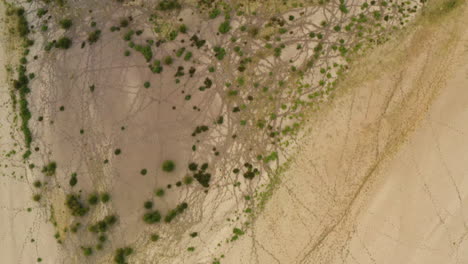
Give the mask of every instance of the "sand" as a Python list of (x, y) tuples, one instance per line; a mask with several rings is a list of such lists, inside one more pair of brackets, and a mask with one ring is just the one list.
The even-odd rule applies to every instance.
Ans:
[[(468, 263), (465, 238), (467, 227), (463, 209), (468, 187), (463, 174), (467, 168), (466, 147), (468, 93), (464, 90), (468, 85), (468, 31), (462, 27), (468, 22), (466, 8), (448, 19), (411, 28), (396, 40), (378, 48), (369, 58), (359, 62), (343, 83), (335, 99), (310, 115), (308, 133), (301, 142), (299, 153), (282, 177), (282, 182), (250, 229), (235, 243), (228, 245), (221, 263), (426, 263)], [(60, 179), (56, 184), (65, 186), (71, 173), (76, 171), (83, 189), (90, 191), (109, 191), (118, 205), (111, 209), (120, 214), (122, 226), (112, 235), (112, 247), (124, 246), (137, 240), (143, 244), (151, 230), (141, 228), (142, 202), (152, 196), (155, 188), (171, 183), (175, 180), (159, 170), (163, 159), (176, 159), (178, 164), (186, 164), (190, 159), (191, 153), (182, 151), (183, 137), (200, 121), (191, 115), (181, 116), (170, 110), (172, 106), (183, 107), (171, 94), (163, 94), (162, 86), (170, 86), (169, 80), (162, 80), (144, 72), (145, 62), (141, 59), (128, 61), (118, 57), (124, 47), (107, 45), (113, 40), (104, 38), (104, 46), (90, 50), (88, 57), (82, 58), (77, 50), (55, 57), (54, 66), (61, 69), (40, 69), (49, 74), (40, 81), (56, 83), (48, 96), (35, 96), (33, 113), (44, 111), (45, 121), (55, 121), (51, 127), (34, 123), (42, 151), (52, 151), (43, 154), (58, 162)], [(68, 250), (90, 240), (74, 241), (68, 249), (58, 245), (53, 237), (55, 231), (44, 208), (40, 208), (30, 200), (33, 192), (19, 154), (1, 162), (11, 167), (3, 170), (0, 188), (1, 207), (0, 254), (5, 263), (33, 263), (41, 256), (45, 263), (80, 263), (80, 252)], [(0, 116), (6, 121), (0, 128), (3, 156), (14, 143), (22, 144), (22, 140), (9, 137), (14, 122), (9, 110), (7, 86), (2, 84)], [(168, 251), (166, 263), (203, 263), (192, 260), (211, 252), (197, 252), (193, 259), (185, 253), (178, 257)], [(205, 111), (200, 120), (211, 120), (216, 116), (217, 107), (214, 103)], [(63, 190), (50, 195), (57, 209), (62, 207)], [(164, 211), (173, 207), (180, 197), (170, 197), (162, 205)], [(152, 80), (151, 90), (142, 89), (137, 81), (143, 79)], [(96, 63), (96, 68), (76, 72), (78, 66)], [(94, 221), (108, 213), (104, 207), (92, 216)], [(59, 222), (68, 223), (64, 213), (56, 212)], [(79, 133), (80, 128), (92, 134), (84, 140)], [(106, 257), (91, 260), (95, 263), (110, 263)], [(133, 263), (157, 263), (142, 257)], [(116, 147), (122, 148), (124, 155), (112, 155)], [(94, 95), (87, 93), (90, 84), (96, 84)], [(218, 242), (201, 240), (197, 247)], [(103, 169), (102, 161), (109, 158), (109, 165)], [(61, 104), (67, 105), (63, 114), (58, 110)], [(182, 171), (176, 170), (177, 179), (183, 178)], [(144, 168), (149, 170), (145, 177), (139, 173)], [(159, 130), (159, 135), (150, 134), (150, 130)], [(60, 71), (64, 76), (53, 76)], [(221, 208), (217, 211), (223, 217)]]
[(311, 129), (299, 154), (283, 177), (283, 181), (248, 234), (227, 253), (224, 263), (468, 263), (466, 202), (468, 198), (467, 164), (468, 102), (468, 51), (467, 8), (454, 15), (456, 19), (422, 25), (409, 31), (409, 35), (378, 49), (361, 69), (351, 73), (356, 75), (341, 85), (351, 87), (337, 97), (333, 104), (318, 112), (311, 119)]

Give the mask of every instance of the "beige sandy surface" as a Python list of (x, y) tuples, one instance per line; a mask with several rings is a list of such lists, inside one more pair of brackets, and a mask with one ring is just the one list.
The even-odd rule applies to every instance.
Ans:
[(383, 48), (379, 48), (370, 63), (361, 66), (343, 86), (359, 85), (339, 95), (331, 106), (315, 114), (311, 121), (311, 130), (298, 156), (283, 177), (283, 181), (248, 235), (227, 252), (224, 263), (447, 263), (468, 263), (466, 200), (468, 193), (467, 171), (468, 95), (468, 32), (466, 25), (468, 17), (466, 8), (458, 12), (455, 19), (427, 24), (410, 31), (410, 37), (403, 37)]
[[(468, 190), (463, 176), (468, 166), (465, 146), (468, 115), (468, 93), (464, 90), (468, 85), (468, 32), (464, 27), (468, 21), (466, 9), (455, 15), (456, 19), (428, 24), (407, 31), (408, 37), (403, 36), (377, 49), (365, 65), (356, 65), (333, 103), (311, 115), (309, 131), (296, 158), (264, 210), (242, 238), (228, 245), (221, 263), (442, 263), (468, 263), (468, 245), (463, 241), (468, 227), (463, 213), (464, 199)], [(211, 259), (216, 249), (210, 246), (225, 238), (221, 232), (205, 238), (213, 226), (196, 226), (202, 234), (199, 244), (186, 244), (198, 247), (194, 255), (185, 253), (185, 242), (176, 245), (184, 249), (181, 254), (169, 237), (166, 247), (155, 247), (148, 242), (148, 235), (155, 230), (141, 225), (142, 203), (153, 196), (154, 189), (179, 180), (184, 176), (182, 165), (170, 176), (159, 170), (163, 159), (174, 159), (178, 164), (186, 164), (191, 158), (191, 152), (181, 147), (191, 143), (184, 140), (194, 126), (216, 117), (219, 108), (212, 97), (204, 104), (208, 106), (196, 119), (189, 105), (184, 104), (178, 91), (170, 92), (171, 82), (148, 73), (142, 57), (126, 60), (121, 56), (125, 46), (111, 45), (112, 39), (104, 35), (101, 44), (90, 48), (88, 57), (81, 56), (76, 45), (66, 54), (59, 52), (48, 61), (55, 69), (33, 64), (41, 74), (42, 89), (33, 91), (32, 112), (44, 115), (44, 123), (32, 121), (42, 156), (58, 162), (57, 190), (47, 196), (57, 209), (55, 213), (60, 228), (70, 224), (63, 203), (70, 174), (77, 171), (80, 188), (87, 192), (110, 192), (113, 198), (109, 205), (100, 207), (91, 215), (94, 222), (109, 213), (118, 212), (121, 226), (111, 235), (112, 249), (135, 243), (140, 251), (156, 251), (133, 259), (130, 263), (206, 263), (199, 259)], [(84, 260), (77, 247), (92, 240), (88, 236), (60, 247), (53, 237), (55, 230), (49, 220), (50, 212), (31, 201), (31, 178), (17, 154), (2, 163), (0, 194), (0, 224), (0, 263), (35, 263), (36, 257), (42, 257), (45, 263), (110, 263), (113, 251), (99, 259)], [(2, 120), (0, 144), (4, 156), (15, 143), (22, 144), (22, 140), (9, 137), (14, 118), (9, 113), (7, 85), (1, 85), (2, 106), (0, 113)], [(211, 194), (203, 206), (211, 207), (199, 213), (214, 212), (202, 218), (208, 222), (215, 216), (224, 220), (224, 212), (233, 208), (232, 201), (212, 203), (218, 197)], [(180, 196), (170, 195), (160, 203), (163, 211), (173, 208), (178, 201), (190, 196), (183, 191)], [(232, 227), (219, 223), (214, 228), (231, 233)], [(151, 89), (143, 89), (142, 80), (151, 80)], [(175, 229), (173, 242), (186, 233)], [(170, 109), (173, 105), (186, 110), (183, 115)], [(117, 147), (123, 149), (120, 157), (112, 154)], [(94, 93), (88, 92), (91, 84), (97, 85)], [(142, 168), (148, 169), (148, 175), (139, 174)], [(50, 160), (36, 161), (39, 167)], [(84, 129), (86, 138), (79, 134), (79, 129)], [(62, 104), (66, 107), (64, 113), (58, 110)], [(102, 166), (104, 159), (109, 159), (108, 165)], [(91, 70), (82, 65), (94, 65)], [(208, 250), (198, 252), (204, 245)]]

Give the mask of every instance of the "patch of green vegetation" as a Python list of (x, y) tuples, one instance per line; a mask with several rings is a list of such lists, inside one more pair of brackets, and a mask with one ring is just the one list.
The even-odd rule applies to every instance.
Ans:
[(151, 201), (146, 201), (144, 204), (144, 208), (147, 209), (152, 209), (153, 205), (153, 202)]
[(66, 37), (62, 37), (56, 41), (55, 46), (57, 48), (63, 49), (67, 49), (71, 47), (72, 43), (72, 40), (70, 38)]
[(104, 203), (106, 203), (110, 201), (110, 194), (106, 192), (104, 193), (102, 193), (101, 196), (101, 201)]
[(68, 19), (63, 19), (59, 21), (59, 24), (62, 29), (66, 29), (66, 30), (70, 28), (73, 24), (72, 20), (67, 18)]
[(80, 200), (79, 196), (72, 194), (68, 194), (66, 200), (66, 206), (70, 209), (73, 216), (83, 216), (87, 214), (89, 210)]
[(160, 197), (164, 196), (165, 192), (164, 189), (160, 188), (156, 190), (155, 193), (156, 196)]
[(215, 46), (213, 49), (213, 50), (215, 53), (215, 57), (219, 60), (223, 60), (223, 58), (224, 58), (226, 54), (226, 50), (223, 48), (219, 46)]
[(182, 213), (188, 208), (188, 204), (184, 202), (180, 204), (174, 209), (170, 210), (166, 216), (165, 216), (164, 220), (166, 223), (170, 223), (176, 216)]
[(221, 34), (225, 34), (229, 32), (231, 28), (230, 23), (230, 21), (228, 20), (226, 20), (220, 24), (218, 30)]
[(37, 188), (40, 188), (42, 185), (41, 181), (37, 180), (35, 182), (34, 180), (33, 186)]
[(40, 194), (36, 194), (34, 195), (33, 196), (33, 201), (39, 202), (41, 199), (41, 195)]
[(101, 35), (101, 30), (95, 30), (93, 31), (89, 33), (88, 32), (88, 37), (87, 39), (90, 44), (96, 43), (99, 39)]
[(148, 63), (152, 58), (153, 56), (152, 50), (150, 45), (146, 45), (144, 46), (140, 45), (136, 45), (135, 44), (134, 49), (142, 54)]
[(184, 57), (184, 61), (189, 61), (192, 57), (192, 52), (188, 51), (185, 55)]
[(162, 170), (166, 172), (170, 172), (174, 171), (175, 167), (175, 163), (171, 160), (167, 160), (163, 162), (162, 166)]
[(95, 193), (91, 194), (88, 198), (88, 203), (91, 205), (96, 205), (99, 201), (99, 197), (97, 193)]
[(163, 68), (161, 64), (161, 62), (162, 61), (156, 60), (149, 66), (152, 72), (155, 73), (161, 73), (163, 70)]
[(43, 166), (43, 167), (41, 172), (47, 176), (51, 176), (55, 175), (57, 166), (56, 162), (52, 161), (53, 162), (49, 162), (47, 165)]
[(91, 256), (93, 253), (93, 249), (90, 247), (82, 247), (82, 251), (85, 256)]
[(114, 215), (108, 215), (103, 219), (99, 221), (94, 224), (89, 226), (88, 230), (91, 232), (96, 233), (102, 233), (107, 232), (110, 227), (114, 225), (117, 221), (117, 217)]
[(143, 218), (144, 222), (149, 223), (147, 224), (152, 224), (160, 222), (161, 218), (161, 214), (156, 210), (149, 212), (144, 214)]
[(133, 249), (129, 247), (125, 247), (127, 248), (121, 248), (117, 249), (115, 253), (114, 262), (117, 264), (127, 264), (126, 258), (132, 254), (133, 253)]
[(161, 11), (170, 11), (174, 10), (181, 9), (182, 6), (181, 5), (178, 0), (161, 0), (158, 4), (157, 9)]
[(72, 173), (69, 183), (69, 185), (73, 187), (74, 186), (76, 185), (78, 181), (77, 179), (77, 175), (76, 173)]
[(161, 237), (157, 234), (152, 234), (150, 238), (152, 242), (155, 242), (159, 240), (160, 238)]

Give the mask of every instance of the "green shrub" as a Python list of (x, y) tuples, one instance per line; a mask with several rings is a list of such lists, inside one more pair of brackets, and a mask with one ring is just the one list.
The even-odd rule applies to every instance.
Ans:
[(156, 196), (160, 197), (164, 196), (165, 192), (164, 189), (160, 188), (156, 190), (155, 193)]
[(41, 181), (37, 180), (33, 183), (33, 185), (34, 187), (39, 188), (42, 186), (42, 185)]
[(59, 38), (55, 44), (55, 47), (58, 48), (62, 49), (66, 49), (70, 48), (72, 44), (72, 40), (70, 38), (66, 37), (61, 37), (60, 40)]
[(115, 254), (114, 261), (115, 263), (120, 264), (127, 264), (126, 260), (126, 256), (127, 257), (133, 253), (133, 249), (129, 247), (125, 247), (127, 248), (121, 248), (117, 249)]
[(231, 27), (230, 25), (230, 21), (229, 20), (225, 20), (224, 22), (220, 24), (218, 29), (220, 33), (225, 34), (230, 31)]
[(37, 194), (33, 195), (33, 200), (37, 202), (39, 202), (41, 199), (41, 195), (40, 194)]
[(93, 194), (91, 194), (88, 198), (88, 203), (91, 205), (95, 205), (99, 202), (99, 198), (97, 194), (95, 193)]
[(153, 205), (153, 202), (151, 201), (146, 201), (144, 204), (144, 208), (147, 209), (152, 209)]
[(60, 27), (64, 29), (69, 29), (73, 24), (72, 20), (70, 19), (63, 19), (59, 21)]
[(93, 253), (93, 249), (90, 247), (82, 247), (83, 254), (86, 256), (91, 256)]
[(151, 238), (151, 241), (155, 242), (159, 240), (160, 238), (161, 237), (157, 234), (152, 234), (150, 240)]
[(110, 197), (109, 193), (102, 193), (101, 196), (101, 201), (104, 203), (108, 203), (106, 202), (110, 201)]
[(175, 163), (171, 160), (167, 160), (163, 162), (162, 166), (162, 170), (166, 172), (170, 172), (174, 171), (175, 167)]
[(68, 194), (66, 200), (66, 206), (70, 209), (73, 216), (82, 216), (86, 215), (89, 210), (89, 208), (85, 207), (83, 203), (80, 200), (79, 196), (72, 194)]
[(156, 211), (149, 212), (144, 214), (143, 218), (144, 222), (149, 223), (147, 224), (152, 224), (160, 222), (161, 218), (161, 213), (160, 215), (159, 211), (155, 210)]
[(143, 46), (139, 45), (136, 45), (135, 47), (134, 45), (134, 49), (142, 54), (148, 63), (150, 61), (153, 55), (152, 50), (150, 45)]
[(101, 30), (96, 30), (94, 31), (93, 31), (89, 33), (88, 34), (88, 41), (91, 45), (92, 44), (98, 41), (100, 37), (101, 33)]
[(42, 173), (43, 173), (47, 176), (51, 176), (55, 175), (57, 166), (56, 162), (52, 161), (53, 162), (50, 162), (42, 168)]
[(174, 10), (179, 9), (181, 8), (181, 4), (177, 1), (179, 0), (161, 0), (158, 4), (157, 9), (163, 11), (170, 11)]
[(76, 173), (72, 173), (71, 178), (69, 182), (70, 186), (72, 186), (72, 187), (76, 185), (78, 180), (77, 179), (77, 175)]

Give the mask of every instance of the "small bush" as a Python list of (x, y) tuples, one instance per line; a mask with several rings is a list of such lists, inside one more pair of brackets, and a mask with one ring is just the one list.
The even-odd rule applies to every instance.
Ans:
[(60, 40), (59, 38), (55, 44), (55, 47), (58, 48), (62, 49), (66, 49), (70, 48), (72, 44), (72, 40), (67, 37), (61, 37)]
[(126, 260), (126, 256), (127, 257), (133, 253), (133, 249), (128, 247), (126, 248), (121, 248), (117, 249), (115, 254), (114, 261), (115, 263), (120, 264), (127, 264)]
[(151, 201), (146, 201), (144, 204), (144, 208), (147, 209), (152, 209), (153, 205), (153, 202)]
[(170, 172), (174, 171), (175, 167), (175, 163), (171, 160), (167, 160), (163, 162), (162, 166), (162, 170), (166, 172)]
[(110, 197), (109, 193), (104, 193), (102, 194), (101, 195), (101, 201), (104, 203), (108, 203), (106, 202), (110, 201)]
[(218, 29), (220, 33), (225, 34), (230, 31), (231, 27), (230, 25), (230, 21), (228, 20), (227, 20), (220, 24), (220, 25)]
[(63, 19), (59, 21), (60, 27), (64, 29), (69, 29), (73, 24), (72, 20), (70, 19)]
[(159, 222), (160, 222), (161, 218), (161, 213), (160, 215), (159, 211), (155, 210), (156, 211), (149, 212), (144, 214), (143, 218), (144, 222), (148, 223), (149, 224), (153, 224)]
[(97, 194), (91, 194), (88, 198), (88, 203), (91, 205), (95, 205), (99, 202), (99, 198)]
[(170, 11), (174, 10), (179, 9), (181, 8), (181, 4), (177, 1), (179, 0), (163, 0), (159, 2), (157, 9), (163, 11)]
[(159, 240), (160, 238), (161, 237), (157, 234), (152, 234), (150, 240), (151, 238), (151, 241), (155, 242)]
[(159, 197), (165, 196), (164, 195), (165, 193), (164, 189), (160, 188), (161, 189), (157, 189), (155, 192), (155, 195)]
[(101, 33), (101, 30), (97, 30), (90, 32), (88, 35), (88, 41), (91, 45), (92, 44), (98, 41), (100, 37)]
[(43, 167), (42, 172), (43, 173), (47, 176), (51, 176), (55, 175), (57, 166), (56, 162), (52, 161), (53, 162), (50, 162), (46, 165)]

